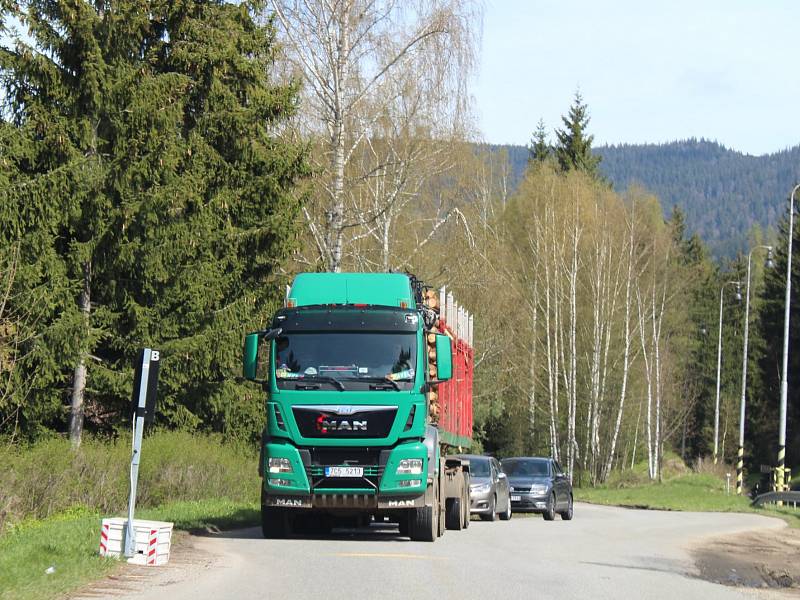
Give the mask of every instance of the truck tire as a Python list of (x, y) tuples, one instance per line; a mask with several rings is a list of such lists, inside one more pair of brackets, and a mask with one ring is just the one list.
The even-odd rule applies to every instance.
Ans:
[(447, 529), (455, 530), (459, 530), (463, 529), (463, 519), (462, 498), (449, 498), (446, 503), (446, 516), (445, 520)]
[(398, 521), (398, 525), (399, 535), (403, 537), (409, 537), (409, 523), (410, 519), (408, 515), (404, 513), (399, 517)]
[(289, 517), (285, 509), (262, 506), (261, 507), (261, 524), (263, 537), (267, 539), (280, 539), (288, 537), (290, 532), (289, 521)]
[(408, 510), (408, 533), (412, 541), (421, 541), (432, 542), (436, 540), (438, 536), (438, 507), (432, 506), (426, 506)]
[(419, 541), (434, 542), (439, 536), (439, 517), (440, 515), (438, 482), (434, 482), (436, 489), (432, 505), (411, 509), (408, 512), (408, 524), (409, 536), (412, 541)]

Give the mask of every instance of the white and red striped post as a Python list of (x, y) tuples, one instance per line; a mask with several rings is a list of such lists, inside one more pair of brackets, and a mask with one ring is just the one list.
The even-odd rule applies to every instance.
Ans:
[(107, 552), (108, 539), (109, 525), (107, 524), (102, 524), (101, 534), (100, 547), (99, 551), (101, 556), (106, 556)]

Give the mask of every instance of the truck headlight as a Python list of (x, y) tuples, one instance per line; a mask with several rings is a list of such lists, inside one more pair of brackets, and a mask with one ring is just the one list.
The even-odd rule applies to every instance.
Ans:
[(423, 463), (423, 459), (401, 459), (397, 468), (396, 473), (397, 474), (419, 475), (422, 473)]
[(269, 473), (293, 473), (293, 468), (289, 459), (279, 457), (275, 458), (271, 456), (268, 460), (268, 469)]
[(277, 486), (291, 486), (292, 484), (293, 483), (289, 480), (283, 479), (273, 479), (271, 478), (268, 480), (270, 485)]
[(470, 486), (470, 491), (473, 493), (488, 493), (492, 486), (488, 483), (482, 483), (480, 484), (475, 484)]
[(530, 492), (535, 495), (545, 495), (548, 491), (548, 485), (544, 484), (532, 484)]

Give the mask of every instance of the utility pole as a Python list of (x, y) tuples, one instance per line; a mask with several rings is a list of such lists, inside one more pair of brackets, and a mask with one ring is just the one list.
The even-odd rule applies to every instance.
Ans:
[(786, 434), (786, 426), (788, 383), (788, 355), (790, 310), (792, 249), (794, 202), (795, 194), (800, 187), (799, 183), (793, 189), (790, 197), (789, 210), (789, 227), (787, 249), (787, 270), (785, 294), (784, 329), (782, 363), (782, 370), (780, 404), (780, 414), (778, 456), (776, 479), (777, 491), (783, 491), (784, 487), (785, 454)]
[(768, 249), (768, 256), (765, 267), (770, 268), (773, 266), (772, 254), (773, 250), (772, 246), (760, 245), (751, 249), (748, 254), (744, 330), (742, 378), (739, 429), (739, 443), (737, 455), (736, 474), (736, 494), (741, 496), (743, 489), (743, 467), (746, 402), (747, 366), (748, 360), (749, 315), (751, 275), (751, 263), (752, 253), (758, 249)]
[(741, 298), (740, 288), (741, 282), (737, 281), (729, 281), (721, 286), (720, 291), (719, 325), (718, 334), (718, 348), (717, 367), (716, 390), (714, 433), (713, 461), (716, 465), (718, 458), (719, 424), (720, 406), (721, 361), (722, 357), (722, 335), (723, 313), (723, 294), (724, 290), (727, 285), (737, 285), (737, 290), (736, 297), (740, 302)]

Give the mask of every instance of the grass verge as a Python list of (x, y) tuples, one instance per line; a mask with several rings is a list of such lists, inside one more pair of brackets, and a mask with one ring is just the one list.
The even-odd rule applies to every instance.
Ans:
[(575, 500), (591, 503), (650, 509), (707, 512), (737, 512), (758, 514), (782, 518), (793, 528), (800, 528), (800, 510), (786, 507), (752, 508), (749, 498), (726, 493), (724, 482), (714, 475), (709, 474), (687, 473), (672, 478), (661, 483), (638, 483), (622, 487), (606, 486), (591, 488), (575, 488)]
[[(98, 550), (101, 517), (108, 516), (86, 510), (71, 510), (44, 520), (23, 522), (0, 537), (0, 600), (45, 600), (61, 596), (105, 575), (120, 565), (120, 561), (99, 557)], [(231, 528), (257, 524), (259, 516), (258, 503), (224, 500), (185, 501), (171, 503), (158, 507), (137, 511), (137, 518), (169, 521), (174, 522), (177, 529), (192, 530), (211, 528)], [(46, 573), (52, 567), (53, 573)]]
[[(72, 450), (67, 439), (50, 439), (28, 446), (0, 446), (0, 600), (45, 600), (60, 596), (104, 575), (119, 565), (119, 561), (100, 558), (98, 552), (101, 519), (105, 516), (122, 516), (127, 505), (129, 483), (130, 439), (123, 437), (113, 440), (87, 437), (78, 451)], [(175, 522), (176, 529), (230, 528), (258, 523), (259, 480), (256, 475), (258, 458), (255, 450), (224, 442), (223, 437), (182, 432), (156, 431), (146, 437), (140, 473), (136, 518)]]

